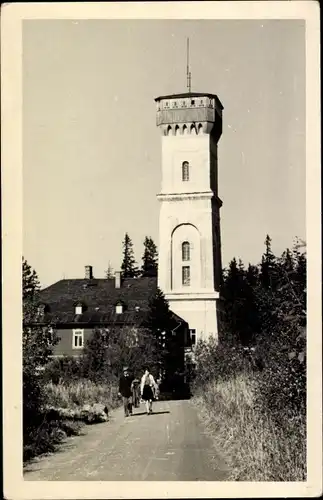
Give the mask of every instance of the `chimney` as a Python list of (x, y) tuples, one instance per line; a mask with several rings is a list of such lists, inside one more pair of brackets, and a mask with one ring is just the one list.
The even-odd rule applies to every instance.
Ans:
[(120, 271), (116, 271), (115, 274), (115, 288), (120, 288), (121, 286), (121, 273)]
[(85, 267), (85, 279), (91, 280), (92, 278), (93, 280), (93, 270), (92, 266), (88, 266), (90, 265), (86, 266)]

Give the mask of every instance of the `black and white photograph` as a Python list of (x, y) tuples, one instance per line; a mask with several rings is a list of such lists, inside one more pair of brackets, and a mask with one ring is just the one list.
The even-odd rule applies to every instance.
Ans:
[[(147, 498), (216, 496), (279, 496), (287, 487), (286, 496), (316, 496), (322, 489), (321, 342), (319, 11), (317, 2), (158, 2), (53, 4), (24, 4), (18, 14), (9, 3), (3, 10), (3, 176), (3, 247), (4, 386), (4, 441), (13, 433), (11, 452), (4, 451), (7, 498)], [(20, 31), (11, 46), (7, 40), (17, 25)], [(9, 463), (18, 462), (17, 480)]]

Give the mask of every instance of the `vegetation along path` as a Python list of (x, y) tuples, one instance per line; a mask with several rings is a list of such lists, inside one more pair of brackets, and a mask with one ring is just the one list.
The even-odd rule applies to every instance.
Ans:
[(133, 416), (124, 419), (122, 408), (112, 412), (108, 422), (85, 427), (85, 435), (69, 438), (57, 453), (42, 457), (25, 467), (24, 480), (87, 481), (143, 480), (152, 481), (168, 480), (193, 481), (218, 481), (225, 480), (225, 468), (216, 454), (194, 407), (189, 400), (155, 402), (153, 414), (148, 416), (144, 413), (145, 408), (143, 404), (135, 410)]

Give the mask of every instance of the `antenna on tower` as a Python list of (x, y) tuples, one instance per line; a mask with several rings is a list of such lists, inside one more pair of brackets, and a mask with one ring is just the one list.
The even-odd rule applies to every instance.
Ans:
[(188, 92), (191, 93), (191, 74), (189, 64), (189, 38), (187, 38), (187, 84)]

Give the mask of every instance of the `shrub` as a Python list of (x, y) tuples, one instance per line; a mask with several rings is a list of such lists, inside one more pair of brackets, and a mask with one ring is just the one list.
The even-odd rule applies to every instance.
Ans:
[(251, 370), (251, 362), (247, 352), (241, 345), (224, 342), (217, 345), (215, 340), (211, 339), (209, 342), (200, 341), (198, 342), (195, 350), (196, 372), (195, 383), (194, 381), (195, 390), (199, 388), (204, 387), (206, 383), (216, 380), (226, 380), (231, 379), (234, 375)]
[(64, 356), (61, 358), (56, 358), (49, 362), (45, 368), (43, 375), (43, 379), (45, 383), (51, 382), (54, 384), (64, 383), (66, 382), (75, 381), (81, 378), (83, 374), (83, 370), (82, 359), (79, 359), (72, 356)]

